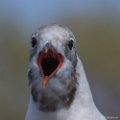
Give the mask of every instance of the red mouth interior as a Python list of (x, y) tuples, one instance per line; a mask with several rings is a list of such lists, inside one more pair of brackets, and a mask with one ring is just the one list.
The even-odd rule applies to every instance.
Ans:
[(56, 52), (49, 49), (47, 52), (43, 51), (42, 54), (41, 52), (38, 58), (38, 64), (43, 73), (44, 77), (49, 77), (49, 79), (59, 70), (62, 65), (63, 62), (62, 57), (61, 55)]

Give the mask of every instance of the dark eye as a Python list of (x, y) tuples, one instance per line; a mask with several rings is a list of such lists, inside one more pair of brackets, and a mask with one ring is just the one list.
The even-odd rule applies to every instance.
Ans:
[(32, 47), (34, 48), (35, 47), (37, 43), (37, 39), (34, 37), (33, 36), (31, 43)]
[(74, 42), (72, 41), (74, 40), (70, 40), (68, 44), (69, 49), (72, 50)]

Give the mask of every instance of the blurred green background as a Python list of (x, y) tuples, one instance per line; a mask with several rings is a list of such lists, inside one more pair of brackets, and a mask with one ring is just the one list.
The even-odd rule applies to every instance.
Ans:
[(120, 0), (97, 0), (99, 1), (91, 0), (65, 0), (40, 0), (42, 1), (34, 0), (20, 0), (0, 0), (0, 120), (23, 120), (26, 112), (29, 98), (29, 92), (27, 75), (28, 57), (29, 41), (31, 33), (37, 28), (44, 24), (53, 23), (59, 23), (68, 26), (72, 30), (76, 37), (77, 41), (78, 51), (83, 63), (93, 95), (94, 100), (97, 106), (102, 113), (106, 116), (120, 116), (120, 53)]

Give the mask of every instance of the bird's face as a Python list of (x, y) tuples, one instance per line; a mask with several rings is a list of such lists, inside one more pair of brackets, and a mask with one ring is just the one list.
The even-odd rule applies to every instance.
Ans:
[(76, 43), (75, 38), (71, 31), (66, 28), (57, 25), (53, 25), (49, 26), (46, 26), (42, 27), (35, 32), (32, 36), (30, 43), (30, 52), (29, 69), (28, 71), (29, 83), (33, 100), (41, 111), (54, 111), (64, 106), (68, 106), (72, 101), (72, 97), (71, 97), (75, 91), (76, 86), (75, 69), (77, 61), (76, 52)]

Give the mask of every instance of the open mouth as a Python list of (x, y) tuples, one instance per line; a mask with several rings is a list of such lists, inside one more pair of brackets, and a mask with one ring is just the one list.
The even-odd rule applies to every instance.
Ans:
[(50, 49), (49, 48), (46, 52), (45, 50), (40, 53), (38, 57), (38, 63), (39, 67), (43, 74), (43, 81), (42, 79), (43, 88), (45, 88), (48, 80), (54, 75), (55, 75), (57, 71), (61, 68), (63, 61), (61, 54), (57, 53), (57, 52)]

